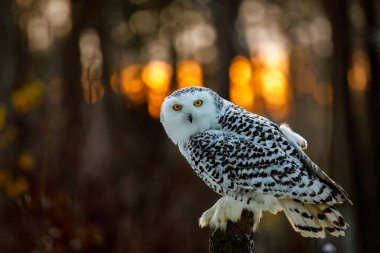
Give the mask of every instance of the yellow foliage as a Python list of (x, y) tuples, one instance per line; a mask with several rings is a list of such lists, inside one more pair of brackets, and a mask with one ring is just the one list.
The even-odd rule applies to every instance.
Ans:
[(13, 107), (16, 112), (23, 113), (27, 112), (37, 107), (41, 104), (43, 100), (44, 86), (43, 82), (40, 80), (36, 80), (31, 83), (24, 86), (12, 92), (11, 97), (11, 102)]

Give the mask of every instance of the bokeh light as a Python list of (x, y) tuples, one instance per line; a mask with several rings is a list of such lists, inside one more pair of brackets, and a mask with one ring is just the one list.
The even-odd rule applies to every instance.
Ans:
[(248, 110), (253, 111), (254, 101), (254, 92), (252, 84), (251, 86), (252, 72), (250, 60), (242, 56), (236, 56), (232, 61), (229, 72), (230, 84), (230, 97), (231, 101), (247, 109)]
[(27, 27), (28, 44), (30, 52), (31, 51), (40, 51), (47, 50), (50, 46), (52, 42), (53, 41), (51, 32), (48, 26), (48, 25), (47, 21), (40, 17), (34, 17), (29, 20)]
[(141, 69), (140, 65), (136, 64), (132, 64), (132, 65), (125, 67), (122, 71), (120, 76), (121, 78), (121, 86), (123, 94), (127, 96), (132, 102), (134, 104), (141, 104), (145, 99), (145, 90), (143, 81), (141, 79)]
[(165, 98), (168, 94), (173, 72), (171, 65), (163, 61), (153, 61), (144, 66), (142, 73), (142, 80), (146, 85), (148, 89), (147, 90), (148, 110), (151, 116), (155, 118), (158, 118), (160, 114), (161, 105)]
[(177, 71), (176, 76), (178, 85), (177, 89), (183, 88), (189, 86), (202, 86), (203, 84), (203, 74), (202, 67), (200, 63), (193, 59), (186, 59), (188, 60), (183, 60), (178, 63), (177, 66)]
[(100, 39), (98, 33), (93, 29), (88, 29), (83, 31), (81, 35), (79, 40), (80, 58), (82, 65), (82, 73), (81, 80), (84, 102), (92, 104), (99, 102), (104, 95), (104, 88), (101, 82), (103, 62), (103, 58), (102, 53), (100, 47)]
[(352, 56), (352, 60), (351, 67), (348, 72), (347, 76), (348, 82), (350, 89), (357, 92), (361, 92), (365, 91), (368, 87), (368, 84), (370, 76), (370, 72), (368, 58), (366, 54), (363, 50), (359, 49), (357, 49), (353, 52)]

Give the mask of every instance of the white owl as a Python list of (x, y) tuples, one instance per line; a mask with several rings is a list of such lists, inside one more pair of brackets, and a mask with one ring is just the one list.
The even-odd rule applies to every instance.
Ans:
[(268, 211), (274, 214), (280, 211), (284, 212), (295, 231), (306, 237), (313, 237), (324, 238), (326, 231), (335, 236), (342, 236), (347, 225), (341, 215), (333, 205), (345, 202), (352, 204), (344, 190), (311, 161), (301, 148), (306, 148), (307, 144), (305, 140), (285, 125), (278, 126), (266, 118), (249, 112), (238, 106), (228, 101), (223, 99), (210, 89), (202, 87), (188, 87), (174, 92), (164, 100), (161, 110), (161, 121), (167, 134), (176, 145), (199, 177), (211, 188), (222, 196), (211, 208), (203, 213), (200, 219), (200, 227), (209, 226), (215, 229), (225, 229), (228, 220), (235, 221), (239, 220), (243, 209), (252, 211), (254, 215), (254, 230), (258, 225), (263, 211)]

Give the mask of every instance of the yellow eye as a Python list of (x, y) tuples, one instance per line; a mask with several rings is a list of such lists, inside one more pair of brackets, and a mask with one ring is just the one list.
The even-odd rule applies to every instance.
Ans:
[(203, 101), (201, 100), (197, 100), (194, 102), (194, 106), (199, 107), (203, 104)]
[(182, 105), (176, 104), (174, 106), (173, 104), (173, 109), (176, 111), (180, 111), (182, 109)]

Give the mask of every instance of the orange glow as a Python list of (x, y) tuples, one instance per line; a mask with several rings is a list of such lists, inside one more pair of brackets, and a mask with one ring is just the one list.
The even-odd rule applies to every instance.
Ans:
[(262, 83), (262, 92), (266, 107), (275, 118), (280, 119), (284, 118), (288, 113), (288, 86), (286, 78), (280, 70), (276, 69), (268, 69), (262, 73), (261, 77)]
[(141, 104), (145, 99), (144, 95), (145, 96), (144, 92), (145, 88), (140, 76), (141, 70), (141, 66), (137, 64), (133, 64), (123, 69), (120, 75), (121, 89), (122, 93), (128, 97), (134, 104)]
[(102, 84), (101, 85), (100, 80), (88, 80), (87, 75), (84, 71), (82, 74), (82, 84), (83, 98), (86, 103), (93, 104), (99, 102), (104, 95), (104, 88)]
[(229, 75), (231, 82), (237, 85), (241, 84), (245, 84), (250, 82), (252, 77), (252, 73), (250, 61), (246, 58), (242, 56), (238, 56), (233, 59), (231, 66), (230, 65)]
[(187, 59), (188, 60), (183, 60), (177, 64), (177, 75), (178, 89), (190, 86), (202, 86), (203, 82), (203, 73), (202, 69), (201, 64), (196, 61), (197, 60)]
[(274, 107), (277, 107), (286, 105), (287, 99), (287, 84), (286, 79), (283, 74), (279, 70), (275, 69), (268, 69), (270, 70), (263, 71), (261, 76), (262, 84), (262, 90), (266, 103)]
[(148, 108), (150, 115), (154, 118), (158, 118), (160, 115), (160, 111), (161, 105), (169, 91), (170, 84), (172, 77), (172, 73), (173, 71), (171, 66), (167, 63), (163, 61), (152, 61), (145, 66), (142, 71), (142, 79), (147, 87), (147, 92)]
[(166, 90), (167, 88), (168, 90), (172, 75), (172, 67), (167, 63), (163, 61), (154, 61), (149, 63), (144, 67), (144, 68), (142, 72), (142, 78), (144, 82), (150, 89), (155, 90), (163, 90), (168, 91)]
[(242, 56), (238, 56), (233, 59), (231, 64), (229, 72), (230, 82), (230, 97), (231, 101), (243, 107), (248, 110), (252, 111), (254, 102), (254, 92), (253, 88), (251, 84), (252, 74), (252, 70), (250, 61), (246, 58)]
[(365, 91), (367, 88), (370, 77), (370, 68), (368, 60), (368, 57), (364, 51), (360, 49), (358, 49), (354, 51), (352, 58), (352, 65), (348, 72), (348, 77), (347, 75), (349, 87), (354, 91), (361, 92)]
[(260, 102), (257, 106), (262, 111), (268, 111), (275, 119), (282, 119), (287, 116), (289, 109), (289, 102), (290, 92), (287, 78), (289, 69), (288, 66), (288, 58), (286, 50), (280, 45), (270, 42), (265, 44), (264, 44), (254, 52), (252, 56), (253, 76), (253, 80), (252, 82), (255, 86), (255, 91)]
[(114, 72), (111, 74), (110, 83), (111, 88), (116, 94), (120, 94), (121, 92), (121, 87), (119, 77), (119, 73)]

